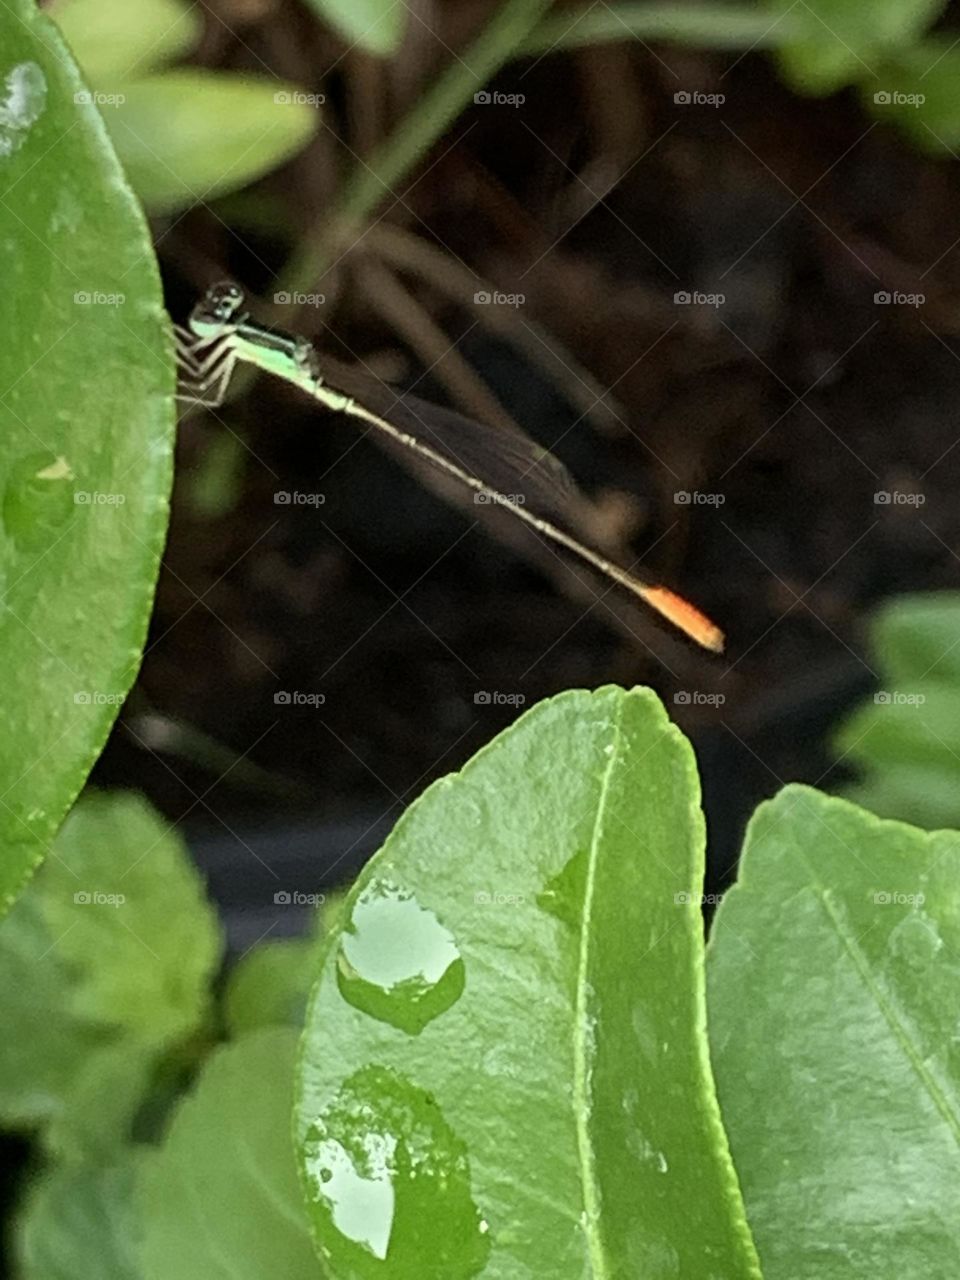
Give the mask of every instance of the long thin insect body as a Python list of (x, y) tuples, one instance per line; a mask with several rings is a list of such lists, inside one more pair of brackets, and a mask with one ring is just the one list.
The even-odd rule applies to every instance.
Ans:
[[(370, 426), (490, 502), (507, 507), (513, 515), (538, 534), (567, 549), (602, 574), (634, 594), (703, 646), (719, 653), (723, 647), (723, 633), (694, 606), (667, 588), (645, 583), (584, 544), (551, 521), (535, 514), (455, 459), (369, 409), (352, 396), (332, 386), (323, 378), (314, 348), (304, 339), (268, 330), (254, 323), (242, 309), (244, 296), (236, 285), (214, 286), (190, 316), (190, 334), (179, 328), (176, 333), (178, 359), (183, 371), (184, 398), (206, 405), (221, 403), (237, 360), (242, 360), (297, 387), (325, 407)], [(424, 421), (424, 435), (431, 429)]]

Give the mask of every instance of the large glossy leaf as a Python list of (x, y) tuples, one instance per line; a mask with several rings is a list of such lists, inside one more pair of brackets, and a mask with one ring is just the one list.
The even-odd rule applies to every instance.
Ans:
[(422, 1280), (459, 1280), (463, 1277), (746, 1276), (758, 1275), (715, 1100), (705, 1044), (700, 896), (704, 834), (692, 751), (649, 690), (568, 693), (533, 709), (456, 775), (438, 782), (409, 810), (352, 891), (334, 931), (305, 1030), (296, 1130), (320, 1254), (337, 1280), (418, 1276)]
[(747, 833), (739, 883), (725, 898), (715, 919), (709, 962), (709, 1009), (713, 1057), (722, 1108), (766, 1280), (926, 1280), (960, 1274), (960, 1057), (956, 1041), (960, 1011), (960, 834), (928, 834), (888, 821), (804, 787), (790, 786), (756, 812)]
[(82, 99), (86, 91), (53, 24), (25, 0), (0, 4), (0, 252), (4, 264), (0, 303), (0, 434), (0, 669), (4, 671), (0, 778), (0, 910), (9, 903), (41, 857), (80, 787), (136, 674), (166, 525), (173, 436), (173, 366), (156, 268), (145, 223), (115, 159), (96, 108)]
[(140, 1179), (137, 1202), (143, 1229), (143, 1280), (207, 1280), (218, 1275), (237, 1280), (315, 1280), (320, 1271), (311, 1246), (289, 1127), (297, 1033), (288, 1027), (257, 1031), (216, 1053), (206, 1065), (193, 1093), (181, 1105), (160, 1150), (146, 1161)]
[(130, 182), (151, 212), (171, 211), (240, 188), (275, 167), (300, 150), (318, 126), (320, 105), (307, 102), (308, 96), (293, 85), (276, 80), (183, 67), (144, 77), (118, 86), (117, 103), (103, 106), (105, 119)]
[(188, 855), (160, 818), (134, 795), (88, 796), (76, 806), (56, 840), (52, 854), (0, 930), (0, 1118), (7, 1126), (43, 1126), (48, 1145), (66, 1154), (94, 1150), (102, 1154), (122, 1139), (162, 1054), (197, 1031), (207, 1015), (210, 981), (218, 963), (221, 945), (218, 926)]

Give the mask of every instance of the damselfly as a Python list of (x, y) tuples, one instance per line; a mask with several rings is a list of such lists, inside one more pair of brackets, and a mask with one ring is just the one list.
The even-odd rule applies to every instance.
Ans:
[(193, 309), (186, 328), (174, 326), (180, 381), (178, 398), (213, 408), (223, 403), (237, 361), (246, 362), (299, 388), (325, 407), (380, 433), (385, 439), (408, 450), (489, 503), (500, 505), (540, 536), (569, 551), (603, 575), (635, 595), (701, 645), (718, 653), (724, 647), (721, 630), (687, 600), (665, 587), (643, 580), (589, 547), (561, 526), (572, 521), (582, 499), (563, 464), (518, 430), (486, 428), (466, 417), (405, 394), (386, 392), (366, 383), (355, 393), (347, 387), (356, 380), (345, 373), (334, 386), (324, 378), (316, 351), (306, 339), (274, 331), (255, 323), (246, 311), (244, 292), (230, 282), (214, 285)]

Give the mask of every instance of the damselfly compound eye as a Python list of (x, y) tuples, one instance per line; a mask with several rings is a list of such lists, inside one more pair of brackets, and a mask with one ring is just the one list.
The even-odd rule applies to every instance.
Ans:
[(242, 309), (244, 301), (243, 291), (235, 284), (230, 281), (214, 285), (209, 289), (201, 302), (197, 304), (190, 316), (189, 325), (192, 332), (199, 337), (210, 338), (218, 337), (230, 327)]

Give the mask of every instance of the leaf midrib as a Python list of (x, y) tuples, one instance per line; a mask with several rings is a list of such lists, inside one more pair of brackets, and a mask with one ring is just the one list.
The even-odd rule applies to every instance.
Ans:
[(594, 822), (586, 871), (577, 973), (573, 1052), (573, 1100), (586, 1231), (592, 1275), (597, 1280), (601, 1280), (609, 1274), (598, 1225), (600, 1218), (600, 1198), (595, 1176), (589, 1126), (590, 1115), (589, 1072), (586, 1049), (587, 1005), (587, 978), (591, 935), (589, 925), (595, 887), (595, 874), (604, 817), (613, 772), (618, 762), (625, 699), (620, 698), (613, 737), (609, 747), (609, 758), (603, 775)]

